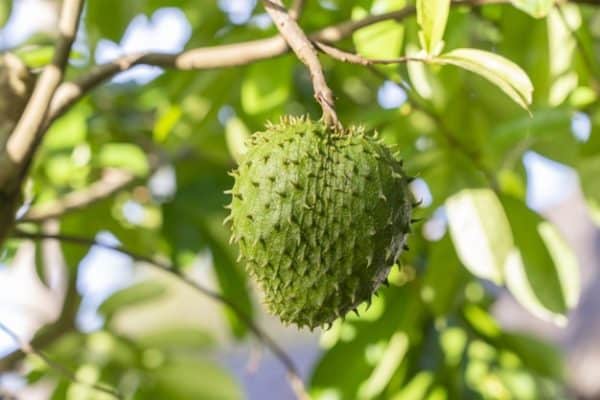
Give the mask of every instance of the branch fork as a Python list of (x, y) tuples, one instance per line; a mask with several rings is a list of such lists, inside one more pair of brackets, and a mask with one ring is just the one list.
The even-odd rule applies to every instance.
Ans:
[(341, 124), (335, 110), (333, 94), (326, 81), (322, 67), (317, 55), (317, 51), (311, 41), (300, 27), (297, 22), (288, 12), (280, 0), (263, 0), (264, 5), (267, 12), (275, 24), (281, 35), (303, 64), (309, 69), (316, 100), (320, 105), (323, 112), (323, 118), (326, 124), (336, 129), (341, 129)]

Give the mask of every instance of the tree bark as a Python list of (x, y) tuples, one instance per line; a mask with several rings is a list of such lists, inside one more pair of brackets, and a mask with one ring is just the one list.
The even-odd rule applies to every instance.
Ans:
[[(5, 148), (10, 135), (23, 112), (31, 94), (35, 81), (35, 77), (21, 61), (12, 54), (8, 53), (0, 58), (0, 157), (5, 159), (0, 161), (0, 165), (4, 166), (0, 171), (0, 178), (14, 176), (15, 165), (8, 158)], [(0, 188), (0, 245), (14, 224), (14, 215), (20, 199), (20, 185), (7, 179), (7, 183)]]

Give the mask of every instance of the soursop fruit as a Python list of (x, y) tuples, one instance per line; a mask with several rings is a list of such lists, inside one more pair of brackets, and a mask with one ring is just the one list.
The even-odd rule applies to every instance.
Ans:
[(232, 221), (232, 241), (238, 243), (241, 259), (245, 261), (248, 272), (256, 279), (263, 290), (268, 308), (284, 322), (312, 328), (329, 324), (368, 299), (386, 279), (390, 268), (403, 250), (410, 227), (413, 202), (408, 186), (410, 179), (403, 171), (401, 162), (393, 157), (388, 147), (356, 128), (334, 132), (324, 124), (304, 118), (284, 118), (281, 122), (253, 135), (246, 156), (236, 171), (228, 220)]

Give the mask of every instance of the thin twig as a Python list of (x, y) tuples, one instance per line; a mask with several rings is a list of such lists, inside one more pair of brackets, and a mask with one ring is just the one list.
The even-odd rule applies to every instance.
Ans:
[[(53, 58), (51, 63), (43, 69), (25, 109), (14, 130), (10, 136), (6, 145), (6, 152), (11, 163), (21, 168), (26, 164), (33, 153), (38, 137), (41, 133), (52, 98), (63, 78), (71, 48), (75, 38), (83, 5), (83, 0), (63, 0), (58, 24), (59, 36)], [(20, 175), (20, 171), (16, 171), (16, 175)]]
[(76, 236), (60, 234), (34, 233), (25, 232), (20, 230), (15, 230), (12, 235), (16, 238), (35, 240), (41, 240), (52, 239), (77, 245), (84, 246), (95, 246), (120, 253), (128, 256), (137, 261), (146, 263), (172, 275), (188, 286), (206, 296), (228, 307), (253, 333), (257, 338), (269, 348), (286, 369), (290, 384), (298, 399), (304, 400), (309, 398), (304, 388), (303, 382), (293, 361), (281, 347), (249, 317), (244, 313), (236, 303), (218, 293), (199, 284), (190, 278), (181, 273), (178, 267), (132, 251), (98, 241), (98, 240)]
[(77, 384), (88, 387), (97, 391), (105, 393), (110, 395), (117, 399), (123, 399), (120, 393), (113, 389), (100, 384), (90, 383), (83, 381), (77, 377), (75, 373), (53, 360), (43, 352), (33, 347), (31, 343), (23, 339), (6, 325), (2, 322), (0, 322), (0, 330), (4, 331), (19, 347), (23, 353), (36, 356), (43, 360), (46, 365), (50, 368), (70, 381)]
[(384, 65), (404, 63), (412, 61), (419, 62), (425, 62), (426, 60), (422, 58), (406, 56), (390, 59), (371, 59), (355, 53), (351, 53), (327, 44), (319, 42), (313, 42), (315, 47), (332, 58), (337, 60), (343, 62), (365, 66), (369, 66), (379, 64)]
[(303, 64), (309, 69), (314, 90), (314, 96), (322, 108), (324, 122), (335, 128), (339, 128), (341, 125), (336, 113), (335, 109), (333, 93), (327, 84), (322, 67), (318, 58), (317, 52), (310, 40), (298, 24), (295, 19), (290, 16), (280, 0), (263, 0), (265, 8), (282, 36)]

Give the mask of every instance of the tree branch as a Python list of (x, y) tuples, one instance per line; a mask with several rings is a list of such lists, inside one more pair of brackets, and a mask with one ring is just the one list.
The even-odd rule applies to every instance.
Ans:
[(37, 349), (29, 342), (21, 338), (4, 323), (0, 322), (0, 330), (5, 332), (19, 347), (24, 354), (33, 355), (38, 357), (43, 360), (48, 367), (64, 377), (65, 378), (74, 383), (79, 384), (110, 395), (115, 398), (122, 399), (122, 396), (116, 391), (110, 388), (100, 384), (90, 383), (83, 381), (77, 377), (75, 373), (50, 358), (43, 352)]
[(303, 64), (309, 69), (314, 90), (314, 95), (317, 101), (321, 106), (325, 123), (336, 128), (342, 127), (335, 111), (333, 94), (326, 81), (322, 67), (318, 58), (317, 51), (309, 39), (293, 17), (290, 16), (280, 0), (263, 0), (264, 5), (267, 12), (288, 44)]
[(287, 52), (287, 45), (282, 37), (277, 36), (272, 38), (250, 41), (243, 43), (193, 49), (177, 54), (168, 54), (151, 52), (124, 56), (111, 62), (94, 67), (91, 71), (72, 82), (64, 82), (57, 91), (51, 106), (48, 119), (50, 122), (62, 115), (66, 110), (89, 91), (118, 73), (127, 71), (137, 65), (147, 65), (156, 66), (168, 69), (175, 69), (183, 71), (192, 70), (210, 69), (245, 65), (255, 61), (274, 57)]
[[(192, 49), (178, 54), (155, 53), (151, 52), (124, 56), (112, 62), (94, 67), (91, 71), (72, 82), (64, 82), (57, 90), (51, 105), (47, 122), (51, 122), (60, 116), (89, 91), (118, 73), (123, 72), (137, 65), (148, 65), (171, 69), (188, 70), (221, 68), (245, 65), (260, 60), (276, 57), (288, 51), (288, 45), (280, 35), (270, 38), (250, 41), (242, 43)], [(402, 21), (406, 18), (415, 14), (416, 10), (414, 6), (410, 5), (399, 10), (375, 15), (370, 15), (357, 21), (350, 20), (327, 27), (309, 35), (311, 41), (326, 44), (332, 44), (350, 36), (356, 31), (376, 23), (388, 20)], [(452, 5), (480, 6), (493, 3), (498, 4), (507, 3), (509, 0), (453, 0)], [(570, 2), (579, 4), (600, 5), (600, 0), (571, 0)]]
[[(10, 136), (6, 145), (6, 151), (10, 162), (21, 169), (33, 152), (42, 129), (53, 96), (63, 78), (71, 48), (75, 38), (83, 5), (83, 0), (64, 0), (60, 14), (58, 26), (59, 36), (52, 62), (43, 69), (25, 109), (14, 130)], [(17, 177), (12, 176), (8, 179), (15, 179), (20, 182), (21, 171), (15, 171)], [(8, 182), (0, 182), (1, 185)]]
[(120, 169), (109, 168), (103, 171), (103, 175), (99, 180), (80, 190), (74, 191), (50, 203), (43, 204), (34, 206), (21, 218), (16, 222), (32, 222), (37, 223), (45, 221), (49, 219), (62, 217), (66, 214), (79, 210), (103, 200), (122, 190), (132, 186), (137, 183), (142, 183), (163, 166), (170, 165), (191, 156), (192, 152), (190, 148), (182, 147), (172, 155), (162, 154), (158, 151), (153, 152), (153, 160), (150, 161), (150, 171), (146, 177), (138, 177), (127, 171)]
[[(245, 65), (257, 61), (276, 57), (286, 53), (290, 49), (283, 37), (278, 35), (270, 38), (255, 40), (239, 43), (191, 49), (178, 54), (169, 54), (152, 52), (126, 55), (108, 63), (96, 66), (73, 82), (65, 82), (58, 89), (52, 103), (48, 118), (50, 122), (60, 116), (89, 91), (119, 73), (124, 72), (137, 65), (150, 65), (168, 69), (187, 70), (199, 70), (232, 67)], [(350, 36), (356, 31), (379, 22), (390, 20), (401, 21), (415, 14), (416, 10), (415, 6), (409, 5), (399, 10), (368, 16), (359, 20), (348, 20), (322, 29), (308, 35), (309, 40), (323, 44), (332, 44)], [(490, 3), (505, 3), (509, 0), (453, 0), (452, 6), (463, 5), (479, 6)], [(582, 3), (599, 0), (572, 0), (573, 2)]]
[(95, 246), (120, 253), (126, 255), (139, 262), (146, 263), (176, 277), (183, 283), (202, 294), (228, 307), (253, 333), (262, 343), (268, 347), (282, 364), (287, 372), (290, 384), (298, 399), (305, 400), (309, 399), (308, 395), (305, 390), (302, 380), (293, 361), (281, 347), (232, 301), (218, 293), (211, 290), (197, 283), (193, 280), (181, 273), (179, 268), (175, 265), (171, 265), (141, 254), (115, 246), (103, 243), (94, 239), (90, 239), (71, 235), (38, 233), (31, 233), (17, 230), (13, 233), (13, 237), (17, 238), (35, 240), (55, 239), (64, 242), (84, 246)]
[(45, 220), (62, 216), (67, 213), (75, 211), (95, 203), (109, 197), (113, 194), (126, 188), (133, 184), (137, 180), (135, 175), (126, 171), (115, 169), (109, 169), (103, 172), (103, 177), (84, 189), (70, 193), (52, 203), (39, 205), (30, 209), (18, 222), (41, 222)]
[[(57, 118), (89, 91), (119, 73), (124, 72), (138, 65), (150, 65), (169, 69), (186, 70), (199, 70), (232, 67), (245, 65), (260, 60), (277, 57), (289, 51), (288, 45), (281, 35), (266, 39), (254, 40), (241, 43), (191, 49), (178, 54), (169, 54), (152, 52), (128, 55), (119, 58), (111, 62), (94, 67), (87, 73), (72, 82), (65, 82), (59, 87), (53, 100), (49, 114), (50, 121)], [(311, 41), (325, 44), (337, 42), (351, 35), (356, 31), (373, 24), (390, 19), (401, 20), (414, 14), (415, 10), (414, 6), (408, 6), (400, 10), (377, 15), (368, 16), (360, 20), (343, 22), (323, 29), (309, 35)]]

